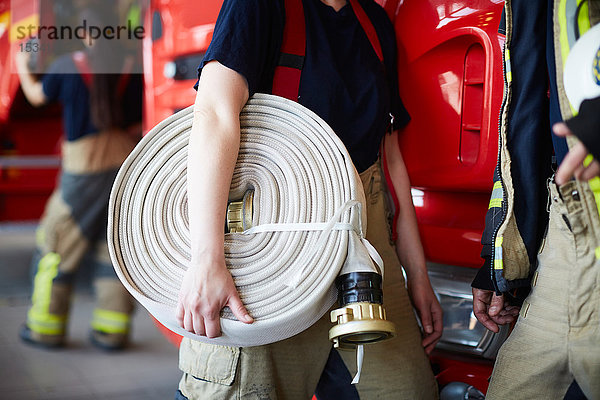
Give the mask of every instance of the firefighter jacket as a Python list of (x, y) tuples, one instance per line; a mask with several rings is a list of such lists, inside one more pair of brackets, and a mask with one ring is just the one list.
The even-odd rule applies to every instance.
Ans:
[[(503, 53), (504, 93), (500, 116), (498, 160), (493, 179), (494, 183), (482, 239), (484, 263), (471, 286), (500, 293), (528, 287), (536, 267), (538, 250), (542, 244), (548, 221), (548, 201), (547, 184), (553, 173), (553, 141), (551, 135), (551, 122), (570, 119), (576, 113), (566, 98), (562, 79), (564, 64), (570, 49), (578, 37), (583, 34), (600, 19), (600, 0), (506, 0), (503, 18), (506, 40)], [(596, 178), (587, 183), (595, 193), (597, 201), (600, 197), (600, 179)], [(596, 256), (600, 256), (600, 223), (596, 220), (595, 226)], [(570, 148), (578, 139), (572, 137), (567, 141)]]

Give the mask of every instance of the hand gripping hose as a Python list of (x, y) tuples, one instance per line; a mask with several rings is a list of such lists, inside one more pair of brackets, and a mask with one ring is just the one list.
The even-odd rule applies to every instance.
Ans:
[(322, 119), (301, 105), (277, 96), (257, 94), (248, 101), (240, 115), (241, 137), (239, 153), (230, 189), (230, 200), (242, 199), (249, 190), (254, 190), (252, 227), (244, 232), (225, 234), (225, 259), (241, 298), (255, 322), (248, 325), (236, 320), (227, 307), (221, 314), (222, 336), (211, 340), (183, 330), (174, 318), (180, 285), (190, 257), (190, 244), (187, 213), (186, 180), (187, 145), (193, 117), (192, 106), (162, 121), (144, 137), (123, 164), (118, 174), (110, 196), (108, 238), (110, 255), (117, 274), (130, 293), (162, 324), (178, 334), (209, 343), (238, 346), (263, 345), (288, 338), (306, 329), (318, 320), (335, 303), (337, 292), (334, 282), (342, 269), (347, 272), (379, 272), (370, 258), (375, 259), (382, 271), (381, 258), (363, 236), (367, 223), (361, 212), (365, 201), (361, 181), (342, 142)]

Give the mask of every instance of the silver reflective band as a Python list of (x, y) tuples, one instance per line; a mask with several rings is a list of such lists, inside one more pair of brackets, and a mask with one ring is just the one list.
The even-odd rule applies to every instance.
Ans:
[[(240, 150), (230, 189), (230, 199), (239, 201), (249, 189), (254, 191), (252, 225), (257, 232), (225, 234), (226, 262), (244, 303), (255, 320), (250, 326), (237, 321), (228, 309), (223, 310), (221, 322), (223, 336), (211, 340), (183, 330), (174, 318), (179, 288), (190, 257), (186, 187), (187, 146), (193, 115), (191, 106), (166, 119), (148, 133), (125, 161), (118, 174), (110, 197), (108, 238), (110, 254), (117, 274), (127, 289), (161, 323), (176, 333), (198, 340), (218, 344), (238, 346), (262, 345), (285, 339), (305, 330), (329, 310), (336, 298), (335, 279), (341, 270), (378, 272), (365, 246), (366, 216), (361, 214), (365, 201), (361, 181), (342, 142), (322, 119), (299, 104), (276, 96), (257, 94), (245, 106), (240, 116), (241, 132)], [(260, 225), (320, 224), (337, 228), (325, 230), (260, 231)], [(347, 257), (349, 242), (361, 250)], [(356, 253), (361, 253), (360, 262), (353, 262)]]

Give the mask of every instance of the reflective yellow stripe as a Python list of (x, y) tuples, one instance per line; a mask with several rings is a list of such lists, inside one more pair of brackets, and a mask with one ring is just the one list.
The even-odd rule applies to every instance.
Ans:
[(63, 335), (64, 333), (64, 326), (58, 327), (48, 327), (44, 325), (40, 324), (38, 324), (28, 319), (27, 323), (27, 327), (32, 331), (40, 334), (47, 335)]
[(505, 49), (505, 72), (506, 78), (508, 83), (512, 82), (512, 70), (510, 60), (510, 52), (507, 46)]
[(491, 199), (488, 208), (498, 207), (498, 208), (502, 206), (502, 198), (498, 198), (500, 199)]
[(501, 259), (498, 259), (494, 260), (494, 269), (497, 270), (502, 270), (503, 268), (503, 260)]
[(498, 236), (495, 241), (494, 258), (494, 269), (497, 270), (502, 270), (503, 268), (503, 261), (502, 250), (503, 236)]
[(129, 332), (130, 318), (129, 314), (109, 310), (97, 309), (94, 312), (93, 319), (91, 323), (92, 329), (108, 333), (125, 333)]
[(40, 259), (38, 266), (38, 270), (34, 279), (34, 289), (32, 297), (33, 306), (40, 311), (45, 310), (46, 312), (49, 306), (52, 286), (52, 280), (58, 275), (58, 267), (62, 258), (56, 253), (50, 252)]
[[(580, 36), (587, 32), (591, 27), (591, 23), (589, 17), (589, 12), (587, 0), (560, 0), (558, 12), (559, 30), (560, 28), (559, 39), (561, 50), (561, 56), (563, 67), (566, 63), (567, 58), (570, 52), (570, 48), (574, 43), (576, 39), (575, 34), (575, 28), (573, 19), (577, 6), (583, 2), (578, 14), (577, 23)], [(578, 111), (569, 103), (573, 117), (577, 115)], [(568, 17), (568, 11), (572, 12), (572, 15)], [(566, 10), (569, 5), (572, 9)]]
[(566, 11), (566, 6), (567, 0), (560, 0), (559, 5), (558, 17), (560, 30), (559, 37), (560, 44), (561, 50), (561, 55), (564, 66), (564, 62), (565, 63), (570, 50), (570, 47), (568, 35), (568, 28), (570, 25), (567, 20)]
[(503, 236), (498, 236), (496, 239), (495, 243), (495, 247), (501, 247), (503, 242)]
[(600, 259), (600, 247), (596, 247), (595, 249), (595, 253), (596, 259)]
[(494, 183), (493, 190), (491, 195), (490, 202), (488, 208), (499, 207), (501, 207), (503, 199), (503, 192), (502, 185), (501, 181), (497, 181)]
[(578, 0), (578, 6), (581, 2), (585, 2), (581, 7), (578, 17), (579, 34), (581, 36), (587, 32), (591, 27), (591, 23), (589, 17), (589, 10), (587, 0)]
[(27, 324), (28, 328), (37, 333), (48, 335), (60, 335), (64, 334), (67, 316), (50, 314), (46, 312), (39, 312), (33, 308), (29, 310), (27, 317)]
[(141, 9), (138, 5), (134, 3), (130, 8), (127, 15), (127, 19), (134, 27), (141, 26)]
[(63, 334), (66, 320), (66, 316), (53, 314), (48, 313), (51, 300), (52, 285), (53, 279), (58, 275), (58, 269), (61, 259), (60, 255), (56, 253), (50, 252), (40, 259), (37, 272), (34, 279), (34, 290), (32, 296), (32, 306), (28, 313), (28, 319), (27, 324), (30, 329), (41, 334)]
[[(561, 49), (561, 54), (563, 65), (565, 64), (571, 48), (576, 39), (574, 22), (572, 17), (574, 16), (577, 7), (583, 2), (579, 11), (577, 22), (580, 37), (590, 29), (591, 25), (587, 0), (560, 0), (558, 13), (559, 27), (560, 29), (559, 38)], [(566, 10), (569, 5), (572, 9)], [(568, 16), (568, 12), (572, 12), (570, 16)], [(572, 36), (568, 36), (570, 32)]]

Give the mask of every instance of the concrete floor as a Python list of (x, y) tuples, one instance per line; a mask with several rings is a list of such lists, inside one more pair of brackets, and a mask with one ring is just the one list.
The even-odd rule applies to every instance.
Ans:
[(107, 353), (93, 347), (88, 340), (89, 320), (93, 307), (93, 298), (89, 284), (85, 277), (78, 282), (73, 302), (70, 320), (68, 346), (59, 350), (45, 350), (31, 347), (22, 343), (18, 337), (18, 332), (27, 312), (31, 287), (29, 276), (29, 264), (34, 244), (34, 224), (0, 224), (0, 399), (59, 399), (64, 400), (87, 399), (135, 400), (143, 399), (154, 400), (173, 399), (181, 373), (177, 367), (177, 349), (162, 336), (145, 310), (139, 306), (133, 318), (132, 345), (121, 353)]

